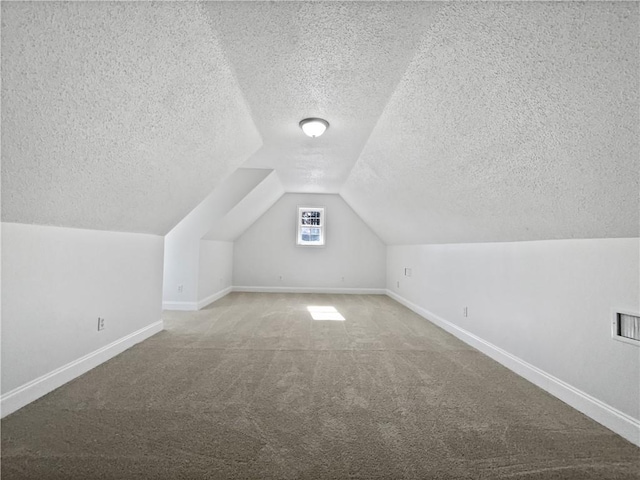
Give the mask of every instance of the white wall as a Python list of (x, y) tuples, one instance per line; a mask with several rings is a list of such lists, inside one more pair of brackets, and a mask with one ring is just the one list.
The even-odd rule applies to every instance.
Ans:
[(213, 227), (203, 238), (207, 240), (229, 241), (233, 242), (237, 238), (256, 220), (270, 208), (285, 192), (278, 176), (273, 170), (265, 179), (249, 192), (232, 209), (227, 212), (225, 216), (216, 221)]
[(168, 308), (173, 304), (177, 305), (183, 303), (193, 303), (197, 301), (198, 288), (199, 248), (200, 237), (176, 234), (172, 236), (166, 235), (164, 239), (163, 282), (163, 308)]
[[(260, 287), (274, 289), (284, 288), (337, 289), (380, 289), (385, 287), (385, 246), (381, 241), (342, 199), (339, 195), (295, 194), (286, 194), (236, 240), (234, 248), (233, 281), (235, 287)], [(296, 245), (296, 218), (298, 205), (325, 207), (326, 225), (326, 243), (324, 247), (304, 247)]]
[[(388, 246), (387, 283), (389, 290), (424, 310), (427, 316), (443, 320), (499, 348), (636, 420), (640, 417), (640, 348), (611, 339), (612, 308), (640, 311), (639, 259), (640, 241), (636, 239), (595, 239), (591, 240), (565, 240), (510, 243)], [(412, 277), (404, 276), (404, 267), (412, 267)], [(468, 307), (468, 318), (463, 316), (464, 306)]]
[[(199, 268), (202, 263), (199, 258), (200, 240), (222, 222), (227, 226), (239, 229), (238, 234), (252, 223), (262, 212), (256, 208), (247, 215), (242, 215), (239, 220), (229, 220), (227, 216), (249, 195), (266, 180), (268, 188), (259, 190), (266, 195), (263, 202), (274, 202), (281, 193), (281, 186), (273, 170), (263, 169), (238, 169), (215, 189), (212, 193), (172, 229), (165, 237), (163, 292), (163, 304), (165, 309), (196, 310), (199, 297)], [(226, 238), (212, 238), (212, 240), (229, 240)], [(275, 198), (271, 195), (275, 189)]]
[(198, 293), (198, 304), (203, 306), (210, 303), (224, 294), (232, 285), (233, 242), (202, 240), (200, 242)]
[[(2, 223), (2, 395), (38, 378), (161, 320), (163, 241), (161, 236)], [(105, 330), (97, 331), (98, 316), (105, 318)]]

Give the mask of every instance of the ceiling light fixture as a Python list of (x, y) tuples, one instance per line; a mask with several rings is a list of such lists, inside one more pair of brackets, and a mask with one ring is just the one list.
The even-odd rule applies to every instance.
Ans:
[(305, 134), (310, 137), (318, 137), (322, 135), (326, 130), (329, 126), (329, 124), (326, 120), (318, 118), (307, 118), (302, 120), (299, 124)]

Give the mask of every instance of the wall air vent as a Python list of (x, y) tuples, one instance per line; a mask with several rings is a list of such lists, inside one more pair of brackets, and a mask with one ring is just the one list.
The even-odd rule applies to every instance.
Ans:
[(634, 313), (619, 311), (615, 311), (613, 316), (612, 329), (612, 338), (628, 343), (634, 344), (640, 346), (640, 315)]

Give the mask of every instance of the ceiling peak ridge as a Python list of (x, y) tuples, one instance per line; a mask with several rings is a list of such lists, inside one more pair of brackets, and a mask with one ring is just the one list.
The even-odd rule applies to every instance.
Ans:
[(429, 2), (432, 9), (433, 15), (428, 16), (429, 21), (425, 23), (425, 29), (418, 42), (415, 43), (412, 56), (406, 63), (402, 74), (398, 76), (397, 80), (391, 88), (386, 101), (369, 133), (362, 145), (348, 173), (340, 187), (340, 193), (347, 183), (356, 166), (360, 161), (363, 153), (369, 144), (374, 133), (379, 130), (379, 124), (386, 114), (395, 97), (397, 96), (400, 85), (407, 80), (409, 70), (418, 58), (422, 55), (422, 51), (430, 35), (439, 31), (437, 27), (445, 17), (450, 6), (450, 3), (433, 3)]
[[(206, 9), (206, 5), (213, 2), (203, 0), (197, 2), (196, 5), (200, 13), (210, 30), (212, 38), (215, 42), (221, 55), (223, 56), (225, 63), (232, 77), (238, 93), (241, 98), (245, 108), (251, 118), (254, 128), (258, 134), (262, 145), (265, 145), (265, 138), (263, 133), (257, 123), (255, 113), (239, 80), (237, 70), (235, 64), (231, 61), (222, 41), (220, 40), (219, 33), (214, 24), (211, 11)], [(247, 160), (256, 153), (255, 151)]]

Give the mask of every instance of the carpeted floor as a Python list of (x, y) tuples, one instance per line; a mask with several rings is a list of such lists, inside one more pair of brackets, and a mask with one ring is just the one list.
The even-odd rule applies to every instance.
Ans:
[[(354, 479), (438, 479), (461, 478), (574, 479), (640, 479), (640, 449), (482, 355), (385, 296), (232, 293), (200, 312), (165, 312), (166, 330), (2, 420), (2, 479)], [(346, 321), (314, 321), (307, 310), (307, 305), (334, 306)]]

